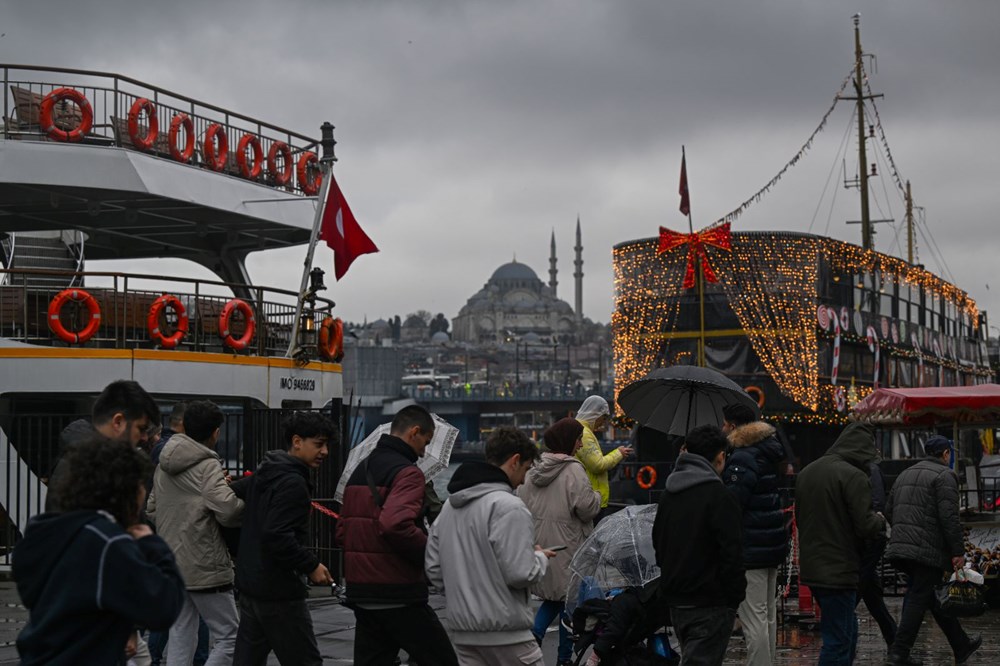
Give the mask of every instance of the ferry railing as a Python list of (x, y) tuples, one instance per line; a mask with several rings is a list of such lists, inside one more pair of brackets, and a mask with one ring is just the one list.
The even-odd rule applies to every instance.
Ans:
[[(238, 293), (251, 295), (243, 298), (250, 306), (255, 318), (255, 332), (245, 353), (263, 356), (285, 356), (294, 325), (296, 292), (273, 288), (208, 280), (112, 272), (73, 272), (37, 269), (0, 269), (0, 278), (7, 277), (7, 283), (0, 285), (0, 337), (31, 344), (51, 346), (69, 346), (50, 331), (47, 308), (60, 289), (32, 284), (32, 276), (65, 277), (67, 285), (73, 277), (89, 280), (83, 288), (94, 297), (100, 307), (101, 323), (95, 335), (82, 346), (89, 348), (149, 349), (157, 347), (148, 331), (147, 320), (152, 303), (163, 294), (175, 294), (185, 307), (189, 322), (189, 329), (177, 349), (200, 352), (233, 352), (223, 345), (219, 330), (219, 318), (225, 306)], [(303, 336), (318, 331), (323, 319), (332, 312), (334, 301), (317, 296), (315, 308), (304, 309)], [(80, 331), (86, 326), (90, 316), (85, 306), (70, 300), (61, 311), (59, 320), (68, 331)], [(246, 323), (238, 313), (230, 319), (230, 331), (236, 337), (244, 335)], [(176, 313), (168, 312), (164, 317), (171, 333), (177, 322)], [(307, 345), (316, 341), (303, 340)]]
[[(49, 140), (39, 124), (40, 103), (45, 96), (60, 86), (73, 88), (85, 95), (93, 110), (94, 117), (92, 130), (83, 139), (81, 143), (114, 146), (138, 151), (128, 132), (128, 116), (133, 104), (141, 97), (150, 100), (155, 107), (159, 130), (157, 139), (146, 153), (171, 160), (169, 134), (171, 120), (178, 114), (186, 114), (193, 122), (195, 151), (188, 163), (210, 169), (204, 158), (204, 138), (211, 124), (222, 125), (228, 145), (228, 156), (222, 171), (229, 175), (243, 178), (236, 161), (239, 141), (246, 133), (260, 140), (264, 161), (274, 143), (285, 143), (291, 152), (290, 179), (285, 185), (278, 185), (273, 174), (265, 166), (253, 181), (290, 192), (304, 193), (296, 172), (297, 161), (305, 153), (316, 148), (318, 140), (264, 121), (115, 73), (67, 68), (9, 64), (0, 64), (3, 75), (3, 135), (4, 139)], [(70, 130), (78, 125), (80, 111), (73, 102), (59, 102), (52, 117), (57, 127)], [(148, 119), (142, 114), (140, 122), (142, 136), (146, 135)], [(182, 129), (177, 143), (182, 146), (186, 136)], [(306, 176), (313, 179), (316, 173), (310, 171)]]

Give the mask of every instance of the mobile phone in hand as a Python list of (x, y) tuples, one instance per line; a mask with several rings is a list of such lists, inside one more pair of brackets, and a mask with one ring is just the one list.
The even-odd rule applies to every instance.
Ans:
[(558, 546), (554, 546), (543, 548), (543, 550), (547, 550), (555, 552), (562, 551), (567, 549), (567, 545), (556, 545)]

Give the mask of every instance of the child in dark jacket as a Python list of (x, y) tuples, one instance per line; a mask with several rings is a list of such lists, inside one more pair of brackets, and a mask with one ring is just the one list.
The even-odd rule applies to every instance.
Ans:
[(29, 620), (16, 641), (23, 666), (78, 664), (112, 665), (124, 663), (126, 642), (136, 626), (167, 630), (180, 613), (185, 587), (169, 547), (139, 520), (146, 493), (144, 483), (150, 469), (147, 457), (126, 443), (112, 442), (96, 432), (67, 455), (71, 474), (62, 476), (49, 491), (56, 494), (62, 513), (44, 513), (29, 521), (25, 534), (14, 550), (12, 567), (19, 595), (29, 611)]

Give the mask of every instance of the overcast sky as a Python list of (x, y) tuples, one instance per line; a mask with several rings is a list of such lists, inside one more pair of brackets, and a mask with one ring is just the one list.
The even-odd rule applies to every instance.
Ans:
[[(554, 229), (558, 246), (561, 297), (572, 303), (572, 245), (577, 214), (583, 226), (585, 315), (608, 322), (613, 305), (611, 249), (618, 242), (657, 235), (659, 224), (683, 230), (688, 224), (676, 208), (681, 146), (686, 145), (694, 225), (702, 228), (734, 208), (775, 175), (815, 128), (853, 64), (853, 12), (862, 12), (862, 46), (878, 58), (872, 84), (892, 155), (902, 178), (912, 180), (916, 204), (924, 208), (928, 230), (955, 280), (1000, 322), (995, 195), (1000, 169), (1000, 3), (995, 0), (760, 1), (403, 1), (233, 0), (150, 2), (115, 0), (0, 0), (0, 61), (112, 71), (317, 137), (323, 120), (336, 124), (338, 180), (358, 219), (382, 252), (360, 258), (340, 283), (332, 281), (332, 252), (320, 248), (315, 263), (330, 269), (329, 292), (344, 319), (361, 320), (425, 309), (452, 317), (498, 266), (515, 256), (547, 280), (549, 238)], [(856, 173), (856, 148), (843, 151), (854, 108), (842, 101), (806, 158), (733, 225), (735, 230), (798, 230), (860, 242), (860, 228), (843, 223), (859, 217), (856, 190), (844, 190), (842, 172)], [(248, 265), (256, 282), (295, 290), (299, 282), (304, 248), (252, 255)], [(873, 217), (903, 219), (904, 206), (891, 180), (876, 180), (873, 186)], [(902, 224), (878, 226), (877, 250), (904, 256)], [(920, 261), (946, 278), (926, 231), (917, 240)], [(878, 150), (872, 160), (888, 174), (884, 155)]]

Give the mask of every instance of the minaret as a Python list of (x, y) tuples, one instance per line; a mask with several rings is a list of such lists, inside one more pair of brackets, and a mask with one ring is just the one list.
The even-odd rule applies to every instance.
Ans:
[(553, 297), (556, 297), (557, 287), (557, 267), (556, 242), (553, 228), (551, 239), (550, 250), (550, 257), (549, 261), (550, 265), (549, 272), (550, 278), (549, 285)]
[(575, 281), (575, 313), (578, 320), (582, 320), (583, 314), (582, 310), (583, 296), (582, 292), (583, 278), (582, 239), (579, 214), (578, 216), (576, 230), (575, 263), (575, 271), (574, 275)]

